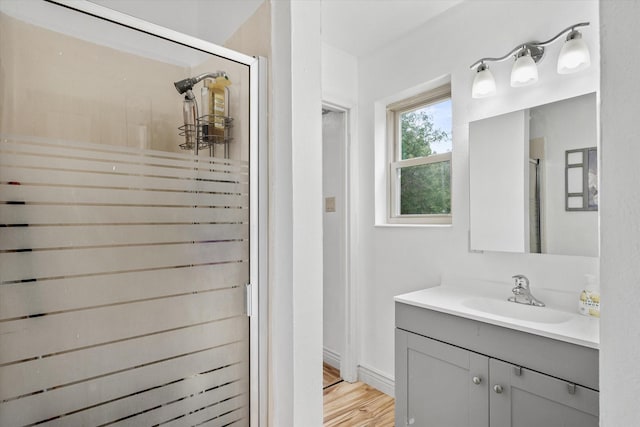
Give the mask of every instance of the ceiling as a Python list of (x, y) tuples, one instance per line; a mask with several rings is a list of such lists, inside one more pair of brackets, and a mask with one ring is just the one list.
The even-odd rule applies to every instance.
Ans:
[[(416, 28), (455, 5), (463, 0), (322, 0), (322, 40), (326, 43), (358, 57), (363, 56), (409, 33)], [(251, 16), (264, 0), (90, 0), (93, 2), (119, 11), (214, 43), (222, 46), (239, 26)]]
[(147, 21), (223, 46), (234, 33), (256, 10), (263, 2), (263, 0), (89, 0), (92, 2)]
[(366, 55), (409, 33), (429, 20), (442, 13), (453, 6), (462, 2), (462, 0), (322, 0), (322, 39), (326, 43), (358, 57)]

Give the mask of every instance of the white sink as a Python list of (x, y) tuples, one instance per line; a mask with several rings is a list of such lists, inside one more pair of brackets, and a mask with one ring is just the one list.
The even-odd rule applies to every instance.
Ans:
[(482, 297), (474, 297), (463, 300), (462, 304), (466, 307), (475, 310), (494, 315), (504, 317), (532, 322), (554, 324), (562, 323), (570, 320), (573, 317), (568, 313), (544, 307), (539, 307), (516, 303), (497, 299)]

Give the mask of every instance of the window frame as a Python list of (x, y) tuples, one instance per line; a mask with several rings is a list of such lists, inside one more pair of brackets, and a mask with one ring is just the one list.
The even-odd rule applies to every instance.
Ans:
[(388, 196), (387, 223), (392, 224), (399, 224), (452, 225), (453, 201), (451, 199), (451, 214), (400, 214), (400, 181), (399, 176), (402, 169), (408, 167), (425, 165), (449, 161), (450, 186), (452, 187), (453, 167), (452, 163), (453, 143), (451, 152), (436, 154), (429, 156), (401, 160), (401, 137), (400, 118), (402, 114), (452, 98), (450, 83), (397, 102), (387, 105), (386, 110), (387, 120), (388, 180)]

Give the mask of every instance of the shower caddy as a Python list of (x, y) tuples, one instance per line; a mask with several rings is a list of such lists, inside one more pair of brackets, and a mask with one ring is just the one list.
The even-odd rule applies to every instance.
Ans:
[(178, 146), (184, 150), (192, 150), (197, 155), (202, 150), (208, 148), (210, 156), (214, 157), (214, 150), (216, 145), (224, 147), (224, 158), (229, 159), (229, 145), (232, 140), (231, 131), (233, 120), (229, 113), (230, 109), (228, 99), (228, 87), (224, 87), (225, 95), (225, 115), (209, 113), (210, 109), (208, 99), (210, 95), (208, 86), (202, 87), (203, 112), (200, 116), (196, 98), (193, 92), (193, 86), (202, 80), (210, 78), (215, 79), (222, 77), (228, 80), (226, 72), (218, 71), (214, 73), (209, 72), (173, 83), (178, 92), (185, 95), (183, 105), (184, 124), (178, 127), (179, 135), (183, 137), (185, 142)]

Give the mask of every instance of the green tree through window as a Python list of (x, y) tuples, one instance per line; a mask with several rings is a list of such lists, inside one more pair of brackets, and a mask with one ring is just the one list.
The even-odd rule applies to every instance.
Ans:
[[(400, 215), (447, 214), (451, 214), (451, 185), (450, 160), (414, 166), (408, 166), (400, 168)], [(423, 109), (402, 113), (400, 118), (401, 136), (401, 155), (402, 160), (420, 157), (426, 157), (434, 154), (433, 146), (441, 142), (450, 140), (450, 134), (443, 130), (436, 127), (432, 115)]]

